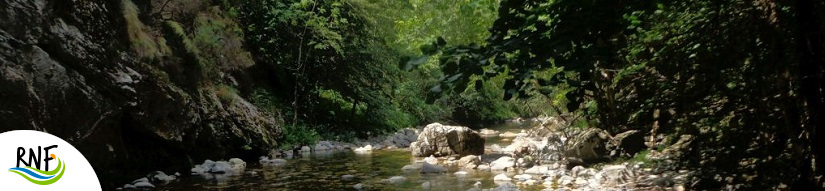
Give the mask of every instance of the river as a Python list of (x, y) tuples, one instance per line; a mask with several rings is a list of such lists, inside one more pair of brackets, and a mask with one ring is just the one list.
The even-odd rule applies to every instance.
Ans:
[[(417, 160), (421, 161), (421, 157), (413, 157), (407, 149), (393, 149), (389, 150), (376, 150), (370, 153), (360, 154), (350, 151), (336, 151), (312, 153), (299, 158), (289, 159), (284, 166), (261, 166), (255, 161), (247, 161), (248, 165), (245, 172), (240, 175), (226, 177), (220, 180), (213, 179), (209, 180), (199, 176), (186, 176), (173, 183), (159, 187), (163, 190), (356, 190), (353, 186), (360, 183), (364, 186), (362, 190), (421, 190), (426, 189), (429, 183), (429, 190), (467, 190), (473, 188), (494, 188), (498, 186), (493, 180), (494, 173), (489, 171), (464, 170), (469, 174), (461, 176), (453, 173), (462, 170), (457, 167), (447, 167), (447, 173), (439, 174), (422, 174), (418, 171), (405, 172), (400, 169), (405, 165), (412, 164)], [(509, 122), (484, 127), (502, 132), (508, 131), (517, 133), (530, 127), (525, 123), (513, 123)], [(508, 140), (498, 137), (488, 137), (485, 144), (489, 146), (493, 144), (506, 145)], [(381, 181), (394, 176), (403, 176), (407, 180), (397, 184), (392, 184)], [(540, 190), (543, 186), (532, 186), (519, 188), (522, 190)], [(345, 175), (355, 175), (350, 179), (341, 178)], [(510, 176), (517, 174), (513, 171)], [(476, 186), (480, 182), (480, 186)]]

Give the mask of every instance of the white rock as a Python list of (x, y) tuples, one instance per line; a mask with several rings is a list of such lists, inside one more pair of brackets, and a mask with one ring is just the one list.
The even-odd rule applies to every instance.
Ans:
[(406, 177), (400, 176), (394, 176), (387, 179), (381, 180), (384, 182), (390, 183), (393, 184), (399, 184), (404, 182), (408, 179)]
[(510, 138), (517, 137), (518, 135), (518, 134), (511, 132), (505, 132), (500, 134), (497, 136), (504, 138)]
[(550, 170), (549, 171), (550, 167), (548, 166), (541, 165), (539, 166), (534, 166), (524, 171), (525, 173), (530, 174), (540, 175), (547, 174)]
[(515, 161), (512, 157), (504, 156), (490, 163), (490, 170), (495, 171), (501, 171), (505, 170), (514, 166)]
[(368, 144), (368, 145), (361, 147), (356, 148), (354, 151), (357, 153), (368, 153), (372, 151), (373, 150), (373, 146)]
[(536, 185), (537, 183), (537, 181), (532, 179), (528, 180), (524, 181), (524, 183), (522, 184), (529, 185)]
[(355, 176), (353, 175), (343, 175), (342, 174), (341, 179), (346, 180), (351, 180), (355, 178)]
[(491, 167), (490, 166), (485, 164), (482, 164), (480, 165), (476, 168), (477, 170), (486, 171), (490, 170)]
[(494, 130), (488, 129), (484, 128), (486, 129), (483, 129), (479, 130), (479, 134), (483, 136), (498, 136), (499, 132)]
[(424, 158), (424, 162), (432, 164), (438, 164), (438, 159), (436, 158), (432, 155), (431, 155), (428, 157)]
[(458, 171), (454, 173), (454, 175), (459, 176), (464, 176), (468, 175), (468, 172), (464, 171)]
[(414, 171), (419, 169), (422, 167), (419, 165), (406, 165), (402, 167), (402, 170), (405, 171)]
[(155, 188), (155, 186), (148, 182), (138, 182), (134, 184), (135, 187), (140, 188)]
[(495, 176), (494, 177), (494, 181), (508, 181), (513, 180), (505, 174), (504, 173), (500, 173), (502, 174), (499, 174)]
[(579, 177), (575, 179), (574, 184), (578, 185), (582, 186), (580, 185), (584, 185), (588, 184), (588, 181), (585, 179), (581, 177)]
[(123, 187), (123, 189), (133, 189), (138, 188), (134, 185), (130, 184), (125, 184)]
[(532, 179), (532, 176), (528, 174), (519, 174), (521, 175), (517, 175), (512, 178), (514, 178), (521, 181), (524, 181)]
[(229, 162), (223, 161), (219, 161), (214, 163), (213, 164), (211, 168), (210, 168), (208, 172), (213, 173), (229, 173), (233, 172), (232, 167)]
[(359, 190), (363, 189), (363, 184), (359, 183), (357, 185), (356, 183), (353, 187), (354, 189)]
[(236, 172), (241, 172), (245, 169), (246, 165), (246, 162), (238, 158), (231, 158), (229, 161), (229, 163), (232, 169)]
[(144, 177), (143, 178), (137, 179), (133, 181), (132, 180), (132, 184), (135, 184), (141, 182), (149, 182), (148, 178)]
[(306, 153), (311, 152), (311, 148), (308, 146), (302, 146), (301, 148), (301, 152)]
[(158, 183), (166, 184), (176, 179), (176, 176), (173, 175), (173, 176), (166, 175), (165, 173), (161, 171), (157, 171), (153, 177), (153, 180), (155, 180), (155, 182), (160, 182)]
[(431, 183), (429, 181), (425, 181), (427, 182), (422, 183), (421, 188), (425, 190), (429, 190), (431, 187)]
[(431, 164), (427, 162), (423, 162), (422, 165), (421, 172), (424, 173), (442, 173), (446, 171), (447, 170), (443, 167), (437, 165)]
[(473, 184), (476, 188), (480, 187), (482, 184), (480, 181), (477, 181), (477, 182)]

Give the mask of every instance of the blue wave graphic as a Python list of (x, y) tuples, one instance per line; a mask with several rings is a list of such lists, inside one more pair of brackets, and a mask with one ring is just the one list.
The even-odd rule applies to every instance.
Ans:
[(35, 178), (43, 180), (44, 179), (49, 179), (55, 176), (55, 175), (48, 176), (44, 176), (34, 172), (28, 169), (24, 168), (17, 167), (15, 168), (11, 168), (8, 170), (14, 170), (22, 172), (26, 174)]

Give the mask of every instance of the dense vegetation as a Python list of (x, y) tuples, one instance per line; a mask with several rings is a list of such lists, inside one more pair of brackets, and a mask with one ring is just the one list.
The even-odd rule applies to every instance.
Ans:
[[(350, 139), (436, 121), (447, 121), (471, 126), (517, 117), (570, 113), (585, 120), (578, 125), (597, 127), (614, 134), (639, 129), (652, 137), (663, 135), (669, 144), (689, 135), (692, 150), (681, 157), (681, 166), (699, 170), (699, 183), (691, 186), (712, 189), (738, 184), (739, 188), (775, 188), (781, 184), (804, 189), (822, 188), (822, 162), (814, 162), (825, 155), (822, 143), (823, 95), (825, 1), (746, 1), (742, 0), (630, 1), (528, 0), (286, 0), (211, 1), (187, 0), (151, 3), (158, 13), (147, 14), (157, 23), (141, 23), (134, 4), (127, 1), (122, 5), (133, 49), (170, 81), (182, 88), (204, 88), (214, 90), (222, 102), (234, 102), (238, 96), (247, 99), (283, 124), (285, 146), (309, 144), (319, 139)], [(185, 60), (186, 66), (167, 65), (161, 58), (173, 54)], [(241, 71), (253, 73), (248, 79), (235, 78), (232, 74)], [(162, 26), (163, 31), (155, 31), (146, 26)]]
[(545, 99), (526, 101), (504, 101), (501, 87), (504, 76), (486, 81), (490, 87), (484, 91), (464, 91), (442, 97), (427, 104), (424, 96), (433, 85), (437, 84), (441, 75), (437, 62), (424, 60), (420, 70), (404, 71), (397, 64), (431, 49), (430, 40), (445, 39), (451, 42), (482, 44), (488, 34), (487, 29), (496, 17), (497, 1), (414, 1), (404, 2), (371, 0), (306, 1), (278, 0), (238, 1), (233, 7), (243, 25), (244, 36), (257, 64), (252, 67), (260, 76), (248, 94), (252, 101), (284, 120), (288, 144), (308, 143), (319, 138), (346, 139), (385, 132), (435, 121), (451, 121), (470, 124), (495, 122), (519, 116), (534, 116), (547, 113), (539, 107)]
[(447, 77), (432, 94), (437, 96), (444, 87), (456, 87), (459, 91), (474, 80), (471, 76), (483, 76), (489, 79), (504, 72), (510, 76), (504, 86), (506, 99), (541, 94), (560, 99), (567, 111), (586, 116), (590, 125), (616, 133), (628, 130), (643, 130), (653, 136), (664, 133), (672, 143), (682, 135), (692, 135), (691, 152), (682, 159), (683, 165), (700, 170), (698, 188), (718, 188), (731, 185), (738, 189), (773, 188), (782, 184), (804, 189), (822, 188), (821, 140), (823, 105), (823, 23), (825, 3), (806, 1), (785, 2), (769, 1), (644, 1), (504, 0), (485, 46), (435, 43), (439, 50), (442, 70)]

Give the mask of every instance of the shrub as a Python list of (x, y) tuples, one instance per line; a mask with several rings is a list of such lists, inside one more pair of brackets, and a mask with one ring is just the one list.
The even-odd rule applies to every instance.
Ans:
[(231, 105), (235, 103), (239, 97), (236, 89), (230, 86), (221, 84), (222, 85), (218, 85), (215, 89), (215, 93), (217, 96), (221, 101), (222, 102), (226, 104)]
[(140, 58), (152, 60), (157, 59), (163, 55), (163, 50), (168, 50), (168, 46), (166, 49), (159, 49), (158, 46), (165, 46), (155, 42), (148, 28), (142, 23), (138, 17), (139, 13), (139, 10), (131, 0), (123, 0), (121, 3), (122, 14), (126, 25), (126, 30), (131, 47)]

